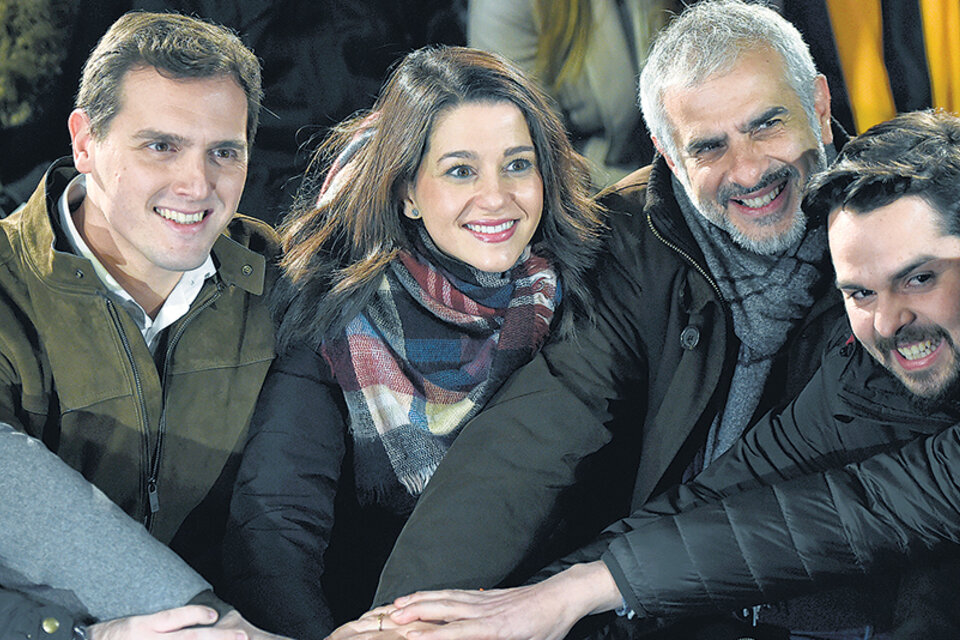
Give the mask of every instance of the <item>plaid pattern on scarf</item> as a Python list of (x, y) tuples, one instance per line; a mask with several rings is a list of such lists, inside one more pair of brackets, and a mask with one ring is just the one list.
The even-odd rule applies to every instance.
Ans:
[[(423, 256), (435, 247), (425, 247), (423, 252), (402, 252), (386, 271), (373, 302), (337, 338), (325, 341), (322, 351), (344, 393), (349, 412), (350, 430), (358, 452), (372, 450), (370, 444), (380, 440), (399, 482), (415, 497), (420, 494), (459, 430), (487, 401), (511, 373), (530, 359), (544, 341), (560, 295), (557, 276), (545, 259), (532, 255), (528, 247), (506, 278), (473, 270), (462, 279)], [(384, 479), (366, 478), (358, 471), (357, 484), (361, 493), (376, 492)]]

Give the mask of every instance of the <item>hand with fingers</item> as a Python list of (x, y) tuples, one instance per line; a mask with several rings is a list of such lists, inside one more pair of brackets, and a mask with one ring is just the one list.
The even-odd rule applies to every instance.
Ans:
[(95, 624), (88, 628), (87, 633), (90, 640), (248, 640), (247, 635), (241, 631), (211, 627), (198, 627), (198, 625), (210, 625), (217, 621), (218, 613), (213, 609), (198, 605), (188, 605), (147, 615), (125, 617)]
[(217, 612), (209, 607), (197, 605), (189, 605), (146, 615), (125, 617), (95, 624), (86, 629), (89, 640), (283, 640), (282, 637), (264, 632), (251, 625), (235, 610), (230, 611), (219, 620)]
[(560, 640), (578, 620), (588, 614), (610, 610), (620, 605), (621, 596), (611, 575), (602, 561), (574, 566), (540, 583), (516, 588), (472, 591), (452, 590), (417, 593), (399, 598), (393, 603), (397, 610), (386, 615), (393, 622), (403, 626), (419, 620), (445, 624), (422, 630), (411, 631), (404, 635), (410, 640), (451, 640), (463, 638), (476, 638), (502, 640)]
[(439, 624), (417, 620), (401, 625), (396, 622), (389, 615), (398, 609), (392, 605), (385, 605), (369, 611), (356, 620), (345, 624), (334, 631), (326, 640), (401, 640), (406, 638), (408, 633), (416, 631), (424, 631), (440, 626)]

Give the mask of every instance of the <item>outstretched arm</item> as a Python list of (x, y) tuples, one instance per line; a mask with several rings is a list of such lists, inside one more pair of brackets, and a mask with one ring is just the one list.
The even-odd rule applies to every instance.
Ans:
[(7, 423), (0, 423), (0, 522), (0, 554), (4, 586), (49, 593), (52, 588), (99, 620), (153, 612), (184, 605), (200, 592), (210, 589), (210, 585), (169, 549), (150, 536), (142, 526), (131, 519), (102, 493), (35, 439), (17, 431)]

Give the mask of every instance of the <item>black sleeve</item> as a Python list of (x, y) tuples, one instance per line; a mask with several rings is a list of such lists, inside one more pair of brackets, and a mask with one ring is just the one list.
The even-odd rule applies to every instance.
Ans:
[(268, 374), (255, 411), (233, 494), (223, 555), (228, 598), (249, 621), (267, 630), (305, 639), (325, 637), (335, 626), (320, 580), (324, 572), (324, 558), (334, 521), (334, 505), (345, 448), (345, 422), (341, 391), (331, 380), (328, 368), (319, 353), (308, 347), (298, 347), (277, 360)]
[(664, 617), (734, 609), (740, 606), (783, 599), (882, 567), (886, 559), (960, 540), (960, 489), (955, 472), (960, 456), (960, 424), (936, 434), (918, 438), (899, 449), (873, 455), (862, 462), (739, 493), (676, 515), (624, 523), (624, 532), (613, 540), (603, 557), (630, 607), (644, 615)]
[(77, 620), (72, 613), (63, 607), (18, 592), (0, 587), (0, 640), (22, 640), (26, 638), (42, 638), (52, 640), (71, 640), (73, 627), (76, 622), (85, 620)]

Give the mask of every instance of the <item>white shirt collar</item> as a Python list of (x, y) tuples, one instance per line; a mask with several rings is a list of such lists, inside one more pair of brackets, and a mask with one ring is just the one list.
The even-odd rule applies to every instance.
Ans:
[(113, 277), (90, 249), (76, 228), (71, 213), (79, 206), (86, 194), (84, 174), (80, 174), (69, 183), (59, 201), (61, 224), (74, 253), (90, 261), (97, 275), (115, 301), (128, 312), (136, 323), (150, 351), (154, 352), (161, 332), (185, 315), (198, 295), (205, 280), (216, 272), (211, 256), (208, 254), (205, 261), (197, 268), (184, 272), (175, 286), (162, 305), (155, 318), (151, 319), (142, 307)]

